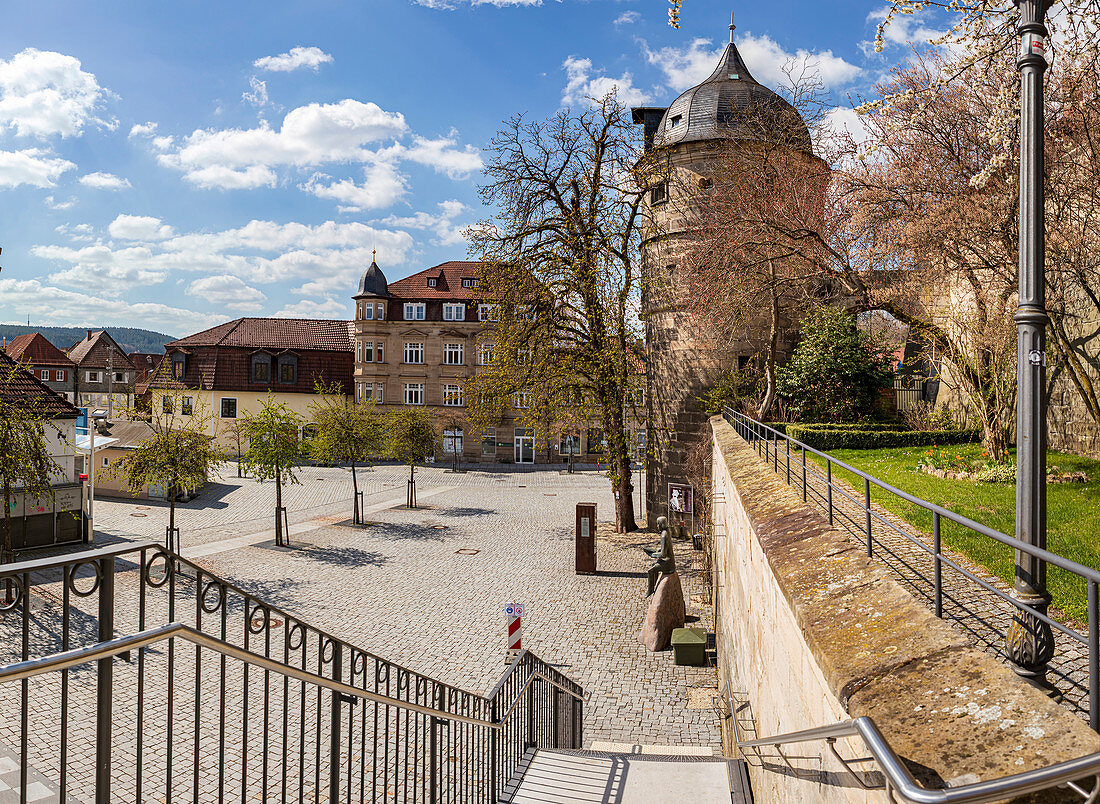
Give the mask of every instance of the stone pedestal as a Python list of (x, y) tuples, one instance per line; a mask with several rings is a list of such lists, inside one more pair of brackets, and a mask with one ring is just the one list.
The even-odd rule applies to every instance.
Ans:
[(639, 642), (651, 651), (665, 650), (669, 647), (673, 630), (685, 626), (686, 610), (681, 582), (677, 572), (661, 577), (651, 599), (639, 637)]

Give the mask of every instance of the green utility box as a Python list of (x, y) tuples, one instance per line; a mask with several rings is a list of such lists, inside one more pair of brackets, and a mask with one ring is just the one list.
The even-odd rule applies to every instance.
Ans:
[(696, 628), (677, 628), (672, 632), (671, 642), (675, 664), (682, 666), (703, 666), (706, 661), (705, 652), (707, 641), (705, 630)]

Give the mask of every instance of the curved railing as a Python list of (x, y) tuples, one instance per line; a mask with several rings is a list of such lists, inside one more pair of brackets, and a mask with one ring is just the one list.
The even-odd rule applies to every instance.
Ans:
[(494, 801), (533, 747), (580, 748), (584, 692), (575, 683), (528, 652), (520, 653), (488, 696), (465, 691), (383, 659), (300, 620), (268, 600), (229, 583), (156, 544), (143, 542), (0, 566), (0, 685), (19, 685), (19, 695), (0, 694), (0, 743), (17, 744), (24, 784), (39, 773), (60, 795), (100, 801), (156, 796), (163, 799), (292, 801), (327, 800)]

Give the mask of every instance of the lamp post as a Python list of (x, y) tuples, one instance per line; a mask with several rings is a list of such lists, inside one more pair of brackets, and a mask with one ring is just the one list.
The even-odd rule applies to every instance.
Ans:
[[(1047, 66), (1045, 17), (1054, 0), (1013, 0), (1019, 10), (1020, 49), (1017, 64), (1020, 75), (1019, 294), (1016, 321), (1018, 333), (1016, 537), (1027, 544), (1046, 549), (1046, 445), (1045, 330), (1049, 320), (1045, 306), (1044, 251), (1044, 146), (1043, 77)], [(1029, 683), (1052, 692), (1046, 677), (1047, 664), (1055, 652), (1052, 628), (1027, 609), (1045, 616), (1051, 599), (1046, 587), (1046, 562), (1016, 550), (1013, 598), (1027, 608), (1015, 608), (1006, 640), (1008, 653), (1016, 673)]]

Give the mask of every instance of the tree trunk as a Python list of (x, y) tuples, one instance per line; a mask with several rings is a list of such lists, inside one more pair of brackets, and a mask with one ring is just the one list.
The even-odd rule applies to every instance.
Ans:
[(284, 542), (282, 511), (281, 486), (281, 467), (276, 466), (275, 483), (276, 481), (275, 544), (278, 546), (282, 546)]
[(356, 466), (356, 462), (352, 461), (351, 466), (353, 485), (353, 524), (361, 524), (361, 513), (359, 509), (359, 500), (357, 484)]
[(407, 508), (415, 508), (415, 464), (409, 464), (410, 472), (407, 494)]
[(771, 288), (770, 323), (769, 339), (765, 359), (765, 395), (758, 410), (757, 419), (762, 422), (766, 421), (776, 396), (775, 366), (779, 332), (780, 316), (778, 294), (774, 284), (774, 265), (772, 271), (773, 283)]

